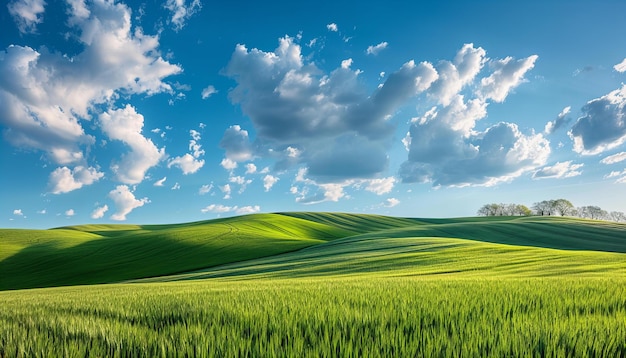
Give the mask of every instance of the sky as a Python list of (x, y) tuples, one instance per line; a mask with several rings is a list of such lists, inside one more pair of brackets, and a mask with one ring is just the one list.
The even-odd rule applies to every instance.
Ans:
[(332, 1), (300, 2), (214, 2), (206, 0), (147, 0), (143, 1), (81, 0), (8, 0), (0, 7), (0, 227), (45, 228), (88, 223), (179, 223), (260, 212), (321, 211), (365, 213), (410, 217), (472, 217), (483, 204), (497, 202), (530, 205), (541, 200), (566, 198), (576, 206), (597, 205), (608, 211), (626, 211), (626, 1), (476, 1), (354, 2)]

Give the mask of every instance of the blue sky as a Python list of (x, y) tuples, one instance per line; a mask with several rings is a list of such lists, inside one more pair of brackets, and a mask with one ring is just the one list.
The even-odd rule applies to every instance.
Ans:
[(0, 226), (42, 228), (94, 222), (163, 223), (184, 222), (257, 212), (298, 211), (339, 211), (417, 217), (471, 216), (486, 202), (526, 203), (565, 197), (577, 206), (596, 205), (610, 211), (626, 211), (626, 43), (625, 1), (435, 2), (274, 2), (267, 4), (195, 0), (113, 1), (10, 0), (0, 8), (0, 189)]

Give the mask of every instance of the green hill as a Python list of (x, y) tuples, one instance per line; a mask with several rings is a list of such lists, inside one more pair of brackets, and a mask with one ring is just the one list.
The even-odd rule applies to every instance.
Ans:
[(43, 230), (0, 230), (0, 290), (11, 289), (114, 282), (129, 279), (164, 275), (288, 252), (353, 234), (346, 230), (297, 218), (268, 214), (246, 216), (176, 225), (86, 225)]
[[(306, 276), (374, 272), (389, 275), (417, 275), (452, 272), (536, 275), (566, 273), (623, 272), (623, 255), (626, 251), (626, 225), (613, 223), (568, 218), (522, 217), (489, 217), (446, 219), (415, 219), (340, 213), (303, 213), (258, 214), (191, 223), (167, 225), (85, 225), (42, 230), (0, 230), (0, 290), (114, 282), (145, 278), (164, 280), (244, 275), (271, 276)], [(158, 276), (182, 274), (174, 277)]]

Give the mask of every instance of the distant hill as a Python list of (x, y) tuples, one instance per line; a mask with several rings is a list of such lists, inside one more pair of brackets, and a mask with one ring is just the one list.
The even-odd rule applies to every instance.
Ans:
[[(587, 273), (624, 270), (626, 247), (626, 225), (606, 222), (557, 217), (488, 217), (445, 219), (418, 219), (356, 214), (303, 212), (294, 213), (256, 214), (231, 218), (172, 225), (84, 225), (42, 230), (0, 229), (0, 290), (12, 289), (116, 282), (135, 279), (169, 280), (240, 275), (283, 276), (345, 274), (368, 271), (396, 275), (432, 274), (453, 271), (471, 273), (490, 268), (491, 272), (499, 274), (520, 273), (534, 276), (541, 269), (547, 275), (560, 272)], [(172, 274), (183, 274), (175, 277), (158, 277)]]

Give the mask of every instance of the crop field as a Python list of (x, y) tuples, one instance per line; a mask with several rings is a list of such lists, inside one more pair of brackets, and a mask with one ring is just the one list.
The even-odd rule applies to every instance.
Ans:
[[(0, 280), (5, 291), (0, 291), (0, 357), (105, 356), (288, 357), (422, 357), (445, 356), (493, 357), (513, 356), (536, 357), (626, 357), (626, 225), (564, 218), (507, 218), (407, 219), (345, 214), (289, 213), (255, 215), (190, 224), (159, 226), (84, 226), (35, 231), (0, 230)], [(101, 274), (94, 280), (88, 258), (78, 260), (79, 253), (89, 253), (97, 242), (99, 250), (92, 254)], [(169, 241), (173, 257), (164, 268), (153, 255), (164, 261), (167, 253), (155, 247)], [(71, 276), (71, 267), (60, 263), (71, 257), (77, 274)], [(55, 277), (63, 277), (62, 285), (88, 284), (55, 288)], [(115, 267), (145, 267), (127, 274)], [(125, 257), (117, 245), (134, 250)], [(109, 265), (105, 259), (107, 254), (115, 256)], [(26, 272), (11, 278), (22, 267)], [(34, 265), (33, 258), (47, 261)], [(19, 289), (40, 285), (48, 288)]]

